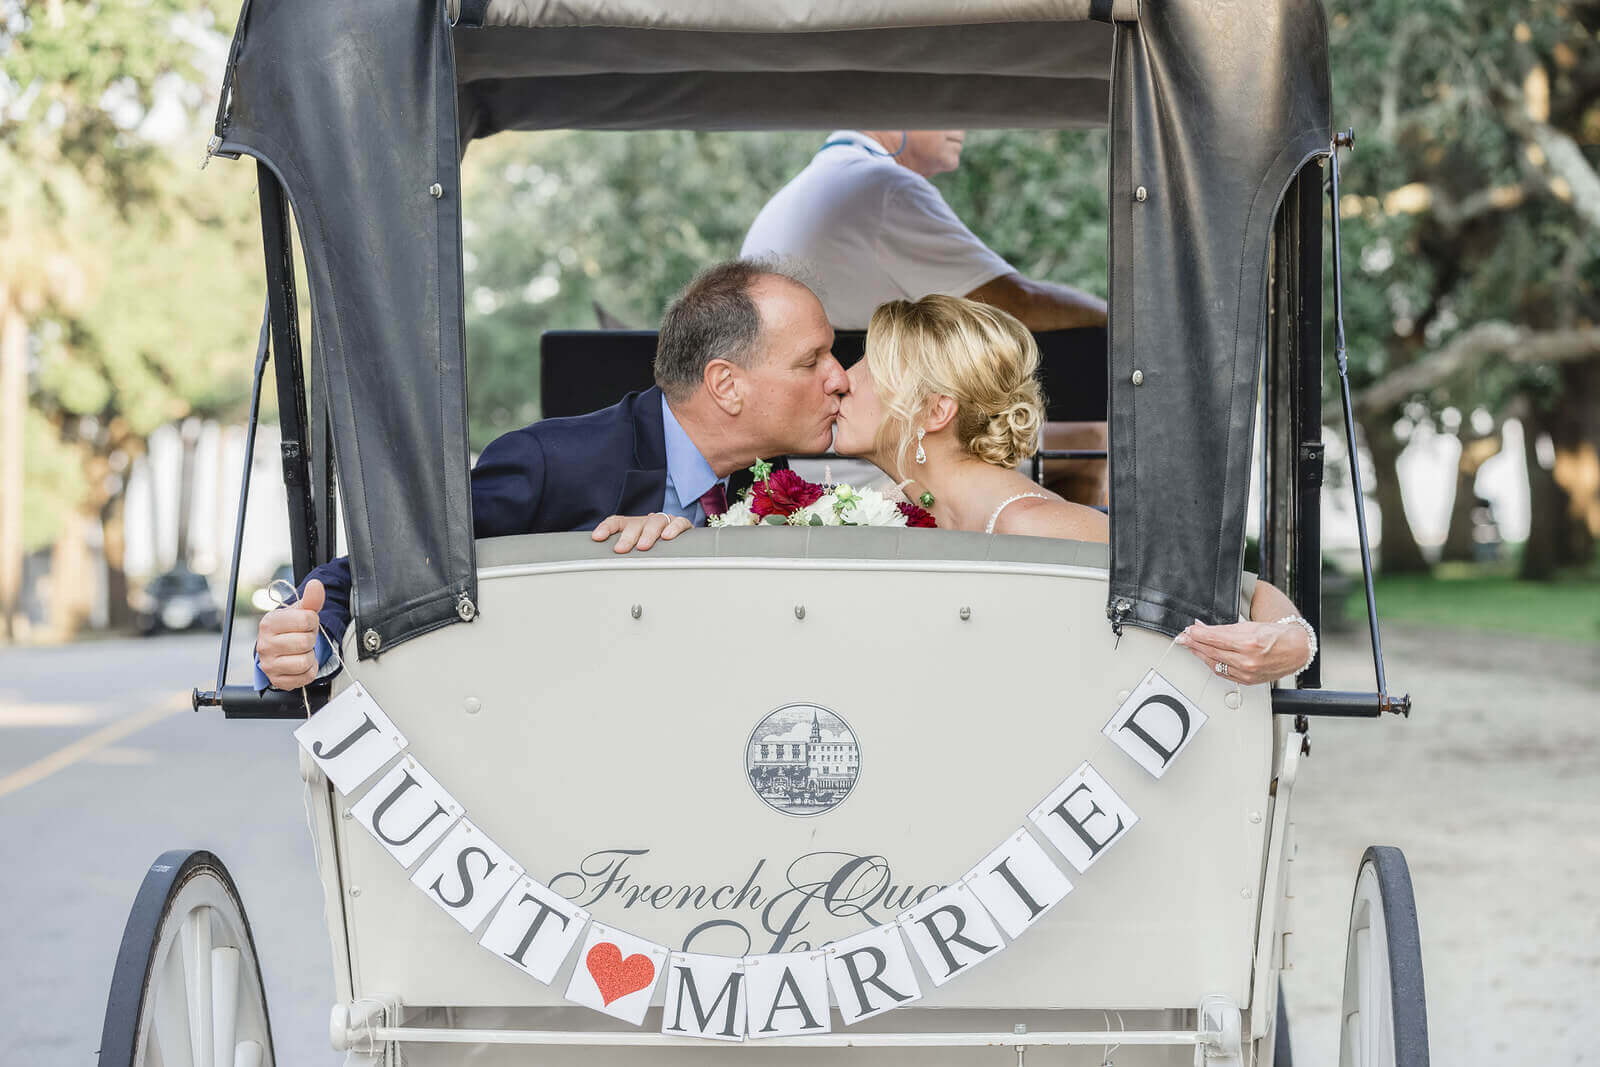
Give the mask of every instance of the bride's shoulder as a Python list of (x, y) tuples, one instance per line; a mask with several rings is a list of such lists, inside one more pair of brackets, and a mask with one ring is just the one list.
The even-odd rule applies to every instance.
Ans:
[(1052, 493), (1043, 497), (1031, 496), (1017, 500), (1005, 508), (996, 520), (995, 533), (1026, 536), (1047, 537), (1103, 543), (1109, 541), (1109, 523), (1106, 515), (1096, 509), (1070, 502)]

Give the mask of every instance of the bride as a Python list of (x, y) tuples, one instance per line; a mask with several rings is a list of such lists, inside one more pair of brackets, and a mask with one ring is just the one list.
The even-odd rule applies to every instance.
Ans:
[[(990, 306), (957, 297), (934, 295), (915, 301), (894, 301), (881, 305), (870, 318), (864, 358), (848, 371), (849, 386), (836, 420), (835, 452), (869, 460), (901, 484), (908, 499), (930, 509), (941, 529), (1108, 542), (1109, 520), (1098, 510), (1066, 500), (1019, 474), (1016, 467), (1035, 452), (1045, 409), (1037, 375), (1039, 356), (1032, 334), (1012, 315)], [(1277, 622), (1245, 621), (1212, 627), (1197, 621), (1176, 638), (1218, 673), (1242, 684), (1257, 684), (1297, 673), (1309, 665), (1315, 650), (1315, 634), (1285, 594), (1270, 584), (1247, 577), (1251, 620), (1278, 618)]]

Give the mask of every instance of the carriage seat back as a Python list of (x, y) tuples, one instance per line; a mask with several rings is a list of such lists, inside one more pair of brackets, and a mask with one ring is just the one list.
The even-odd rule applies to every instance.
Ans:
[[(627, 393), (653, 385), (652, 367), (658, 337), (654, 330), (560, 330), (544, 332), (541, 337), (541, 400), (545, 418), (578, 415), (610, 406)], [(1041, 356), (1041, 377), (1047, 400), (1047, 419), (1060, 422), (1105, 421), (1108, 390), (1107, 331), (1101, 326), (1035, 333)], [(862, 357), (865, 331), (843, 329), (835, 335), (834, 354), (847, 369)]]

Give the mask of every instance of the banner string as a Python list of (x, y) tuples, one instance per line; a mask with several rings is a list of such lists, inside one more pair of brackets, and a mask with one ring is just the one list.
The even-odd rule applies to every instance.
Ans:
[[(305, 822), (313, 848), (313, 861), (320, 883), (327, 886), (312, 808), (312, 792), (310, 780), (303, 780), (302, 800)], [(298, 601), (299, 595), (293, 584), (284, 579), (275, 579), (268, 586), (268, 597), (278, 607), (289, 606)], [(318, 633), (327, 643), (335, 670), (342, 670), (345, 665), (337, 644), (318, 620)], [(369, 1026), (366, 1033), (368, 1047), (364, 1049), (351, 1049), (347, 1051), (345, 1067), (349, 1067), (355, 1055), (374, 1056), (380, 1053)], [(306, 686), (299, 689), (307, 721), (312, 717)], [(355, 1000), (352, 1008), (368, 1002), (377, 1004), (381, 1012), (385, 1010), (381, 1001), (366, 997)], [(399, 1067), (401, 1060), (400, 1046), (397, 1042), (394, 1047), (394, 1064)], [(353, 927), (347, 932), (353, 942), (354, 934)]]

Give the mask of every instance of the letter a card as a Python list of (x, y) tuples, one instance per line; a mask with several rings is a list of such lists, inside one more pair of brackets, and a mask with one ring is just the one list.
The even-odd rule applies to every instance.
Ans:
[(825, 953), (821, 950), (749, 956), (744, 958), (748, 1007), (748, 1036), (753, 1039), (831, 1032)]
[(1101, 732), (1158, 780), (1208, 720), (1206, 714), (1165, 678), (1152, 668), (1104, 726)]
[(591, 922), (565, 995), (568, 1000), (623, 1020), (635, 1026), (640, 1025), (650, 1005), (652, 993), (667, 962), (669, 951), (664, 947), (596, 922)]
[(294, 731), (294, 736), (342, 795), (348, 794), (407, 747), (407, 740), (383, 712), (360, 683), (353, 683)]

